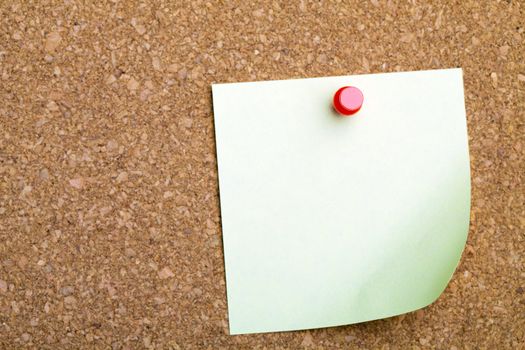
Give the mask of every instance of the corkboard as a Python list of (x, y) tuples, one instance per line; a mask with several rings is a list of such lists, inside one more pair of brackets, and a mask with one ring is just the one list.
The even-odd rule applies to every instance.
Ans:
[[(263, 3), (252, 1), (54, 1), (3, 1), (0, 7), (0, 303), (0, 348), (61, 348), (258, 349), (437, 348), (442, 349), (523, 348), (525, 340), (525, 222), (524, 153), (525, 67), (524, 46), (525, 4), (521, 1), (386, 1), (267, 1)], [(472, 175), (472, 213), (468, 245), (450, 285), (436, 303), (415, 313), (363, 324), (317, 330), (229, 337), (228, 331), (210, 83), (460, 67), (464, 69)]]

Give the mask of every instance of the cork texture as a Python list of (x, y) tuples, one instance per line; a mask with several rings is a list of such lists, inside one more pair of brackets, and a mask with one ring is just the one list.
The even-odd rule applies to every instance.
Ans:
[[(521, 1), (261, 1), (106, 1), (5, 1), (0, 4), (0, 349), (42, 348), (183, 349), (514, 349), (525, 348), (525, 198), (524, 175), (525, 45), (525, 3)], [(228, 336), (227, 315), (211, 93), (211, 83), (311, 77), (440, 68), (463, 67), (472, 171), (472, 211), (468, 242), (460, 264), (444, 294), (431, 306), (410, 314), (362, 324), (316, 330), (240, 336)]]

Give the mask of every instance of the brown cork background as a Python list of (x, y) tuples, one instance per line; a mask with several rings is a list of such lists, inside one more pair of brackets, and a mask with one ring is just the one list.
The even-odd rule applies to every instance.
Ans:
[[(195, 349), (525, 349), (525, 198), (524, 175), (525, 45), (525, 1), (495, 1), (247, 1), (177, 0), (107, 1), (16, 1), (0, 0), (0, 348)], [(437, 302), (418, 312), (363, 324), (315, 330), (229, 337), (228, 332), (211, 93), (210, 83), (296, 78), (441, 68), (463, 67), (464, 73), (472, 174), (472, 210), (468, 243), (453, 280)]]

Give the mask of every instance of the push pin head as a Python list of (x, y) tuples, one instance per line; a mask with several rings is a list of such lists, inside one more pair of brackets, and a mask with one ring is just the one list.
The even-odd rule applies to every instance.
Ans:
[(358, 112), (361, 108), (364, 98), (362, 92), (358, 88), (350, 86), (346, 86), (341, 88), (335, 93), (333, 101), (333, 105), (335, 110), (340, 114), (344, 116), (349, 116), (354, 114)]

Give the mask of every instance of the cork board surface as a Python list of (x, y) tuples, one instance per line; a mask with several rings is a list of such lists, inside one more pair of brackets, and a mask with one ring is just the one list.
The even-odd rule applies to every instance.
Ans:
[[(0, 348), (227, 349), (390, 349), (508, 349), (525, 347), (525, 199), (524, 174), (525, 46), (525, 3), (521, 1), (266, 1), (117, 1), (1, 1), (0, 11)], [(228, 336), (211, 93), (210, 83), (311, 77), (440, 68), (463, 67), (464, 73), (472, 174), (472, 212), (468, 243), (460, 264), (448, 288), (435, 304), (411, 314), (362, 324), (317, 330), (241, 336)]]

